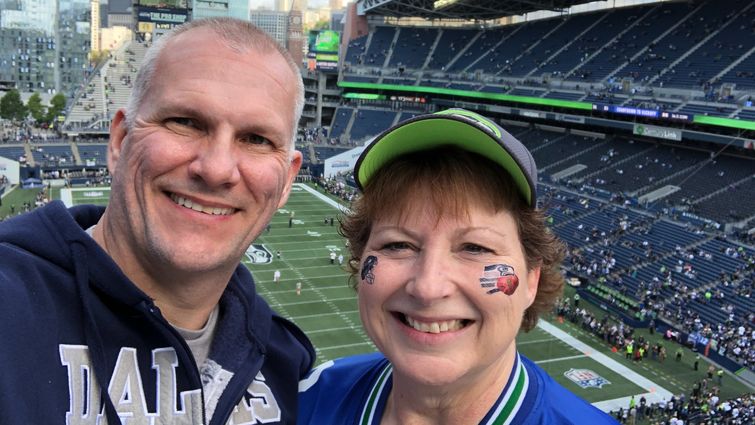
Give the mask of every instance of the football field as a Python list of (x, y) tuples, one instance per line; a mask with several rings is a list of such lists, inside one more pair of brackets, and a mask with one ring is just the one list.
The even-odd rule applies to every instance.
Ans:
[[(343, 255), (345, 264), (348, 256), (343, 240), (337, 233), (338, 219), (342, 206), (330, 197), (306, 185), (296, 184), (285, 207), (278, 210), (272, 220), (269, 231), (264, 231), (248, 250), (243, 262), (253, 272), (258, 291), (279, 314), (293, 321), (305, 331), (315, 345), (319, 363), (348, 355), (374, 351), (375, 348), (362, 328), (357, 307), (356, 297), (343, 266), (331, 263), (330, 252)], [(593, 340), (584, 342), (574, 336), (580, 334), (570, 323), (542, 321), (536, 329), (516, 338), (520, 352), (540, 365), (557, 381), (573, 392), (593, 403), (605, 411), (628, 406), (630, 396), (637, 398), (643, 393), (650, 403), (670, 398), (671, 392), (657, 382), (668, 383), (652, 373), (641, 373), (643, 369), (627, 366), (620, 356), (605, 353), (605, 347), (598, 347)], [(68, 204), (91, 203), (106, 204), (109, 188), (61, 189), (61, 198)], [(273, 281), (274, 270), (280, 270), (281, 278), (277, 283)], [(299, 282), (301, 289), (299, 295), (296, 289)]]

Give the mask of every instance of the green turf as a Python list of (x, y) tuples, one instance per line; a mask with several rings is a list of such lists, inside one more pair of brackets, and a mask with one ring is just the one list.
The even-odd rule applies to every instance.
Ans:
[(42, 189), (37, 188), (33, 189), (22, 189), (17, 186), (12, 188), (6, 189), (6, 193), (2, 197), (2, 204), (0, 207), (0, 217), (6, 217), (16, 215), (22, 212), (24, 203), (27, 202), (34, 207), (37, 195)]
[[(598, 362), (588, 357), (580, 357), (578, 358), (569, 358), (562, 360), (555, 359), (546, 363), (542, 362), (537, 363), (558, 382), (571, 391), (590, 402), (594, 402), (603, 400), (629, 396), (645, 392), (642, 388), (636, 385), (624, 377)], [(595, 372), (611, 383), (603, 385), (599, 387), (582, 388), (563, 375), (571, 369), (587, 369)]]

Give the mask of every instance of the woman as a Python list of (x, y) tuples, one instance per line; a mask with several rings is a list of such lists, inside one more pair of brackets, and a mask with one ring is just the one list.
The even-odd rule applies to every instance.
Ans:
[(410, 119), (383, 133), (362, 153), (355, 167), (355, 180), (362, 193), (340, 226), (352, 252), (351, 271), (358, 291), (359, 307), (364, 327), (380, 352), (324, 363), (300, 384), (300, 423), (325, 424), (564, 424), (569, 423), (592, 424), (615, 423), (613, 419), (561, 387), (533, 363), (517, 353), (515, 339), (519, 330), (531, 330), (541, 313), (550, 310), (562, 290), (563, 280), (559, 271), (565, 248), (545, 226), (542, 214), (536, 207), (536, 167), (529, 151), (517, 140), (488, 119), (469, 111), (454, 109)]

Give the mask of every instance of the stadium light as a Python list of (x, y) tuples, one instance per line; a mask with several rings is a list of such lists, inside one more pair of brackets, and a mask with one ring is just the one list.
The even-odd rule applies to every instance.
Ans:
[(437, 10), (445, 8), (450, 6), (458, 2), (460, 0), (438, 0), (433, 3), (433, 8)]

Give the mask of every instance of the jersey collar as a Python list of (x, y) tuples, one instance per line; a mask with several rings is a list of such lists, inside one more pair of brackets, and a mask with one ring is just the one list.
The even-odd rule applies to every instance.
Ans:
[[(530, 384), (530, 378), (522, 362), (518, 353), (508, 381), (501, 394), (479, 425), (510, 425), (521, 421), (514, 422), (514, 420), (523, 408)], [(379, 425), (381, 421), (384, 410), (392, 385), (392, 365), (387, 361), (370, 391), (358, 422), (359, 425)]]

